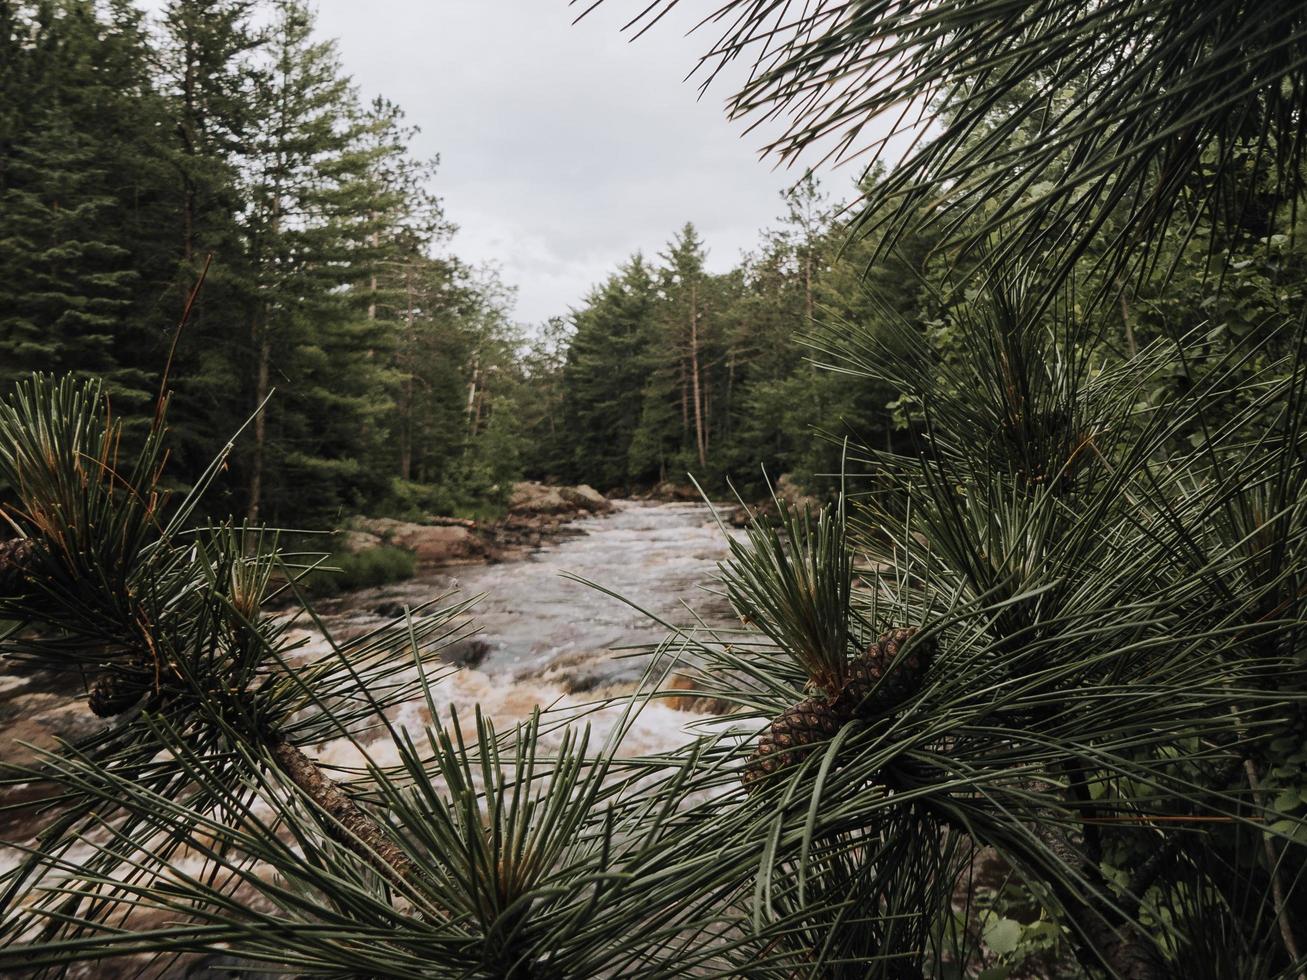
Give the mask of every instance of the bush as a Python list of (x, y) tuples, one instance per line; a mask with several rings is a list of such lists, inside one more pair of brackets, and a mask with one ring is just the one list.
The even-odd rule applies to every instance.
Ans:
[(334, 554), (321, 565), (304, 576), (300, 585), (309, 594), (317, 597), (337, 595), (344, 592), (373, 587), (412, 578), (416, 569), (416, 555), (403, 549), (387, 546), (383, 546), (356, 553)]

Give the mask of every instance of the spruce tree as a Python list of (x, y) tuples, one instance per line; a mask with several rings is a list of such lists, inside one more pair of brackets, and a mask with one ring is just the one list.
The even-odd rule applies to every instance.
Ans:
[(652, 339), (655, 286), (651, 271), (638, 253), (603, 284), (595, 289), (574, 317), (574, 329), (562, 374), (563, 394), (562, 414), (564, 429), (570, 434), (571, 458), (565, 475), (604, 488), (631, 488), (633, 481), (628, 470), (630, 449), (641, 413), (648, 361), (646, 348)]
[(162, 336), (144, 326), (138, 317), (161, 274), (157, 244), (160, 236), (158, 134), (162, 125), (162, 107), (153, 90), (139, 14), (128, 3), (116, 2), (104, 8), (70, 0), (44, 0), (5, 7), (3, 131), (0, 138), (0, 318), (1, 380), (9, 382), (33, 369), (68, 371), (107, 378), (127, 411), (146, 405), (158, 376), (147, 369), (149, 358), (165, 346)]

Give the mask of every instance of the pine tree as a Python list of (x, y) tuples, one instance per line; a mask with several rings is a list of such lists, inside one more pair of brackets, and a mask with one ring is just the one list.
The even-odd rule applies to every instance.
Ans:
[(250, 411), (242, 397), (243, 346), (234, 327), (242, 321), (254, 287), (241, 220), (245, 209), (243, 175), (252, 161), (254, 133), (259, 124), (254, 105), (255, 64), (265, 37), (253, 24), (257, 8), (256, 0), (174, 0), (164, 9), (156, 36), (156, 64), (170, 119), (170, 250), (174, 278), (168, 300), (156, 304), (153, 315), (165, 328), (173, 328), (183, 315), (202, 270), (209, 266), (202, 289), (196, 294), (170, 372), (179, 396), (173, 409), (172, 448), (182, 473), (197, 474), (222, 449), (222, 433), (236, 430)]
[(606, 488), (631, 488), (633, 475), (628, 471), (630, 449), (641, 410), (647, 365), (646, 346), (650, 343), (655, 299), (654, 279), (642, 256), (636, 254), (616, 273), (591, 293), (586, 303), (574, 316), (575, 332), (571, 340), (562, 377), (564, 391), (562, 413), (564, 429), (571, 436), (567, 477)]
[(659, 296), (646, 353), (648, 364), (640, 424), (633, 438), (630, 453), (632, 476), (639, 480), (678, 478), (689, 470), (696, 469), (703, 474), (708, 464), (713, 433), (712, 424), (710, 371), (713, 365), (717, 307), (712, 279), (705, 270), (706, 253), (694, 225), (687, 223), (661, 256), (663, 264), (658, 273)]
[[(392, 211), (399, 188), (387, 182), (382, 161), (397, 150), (394, 140), (380, 135), (394, 130), (393, 113), (372, 113), (360, 106), (330, 42), (314, 41), (312, 16), (307, 5), (289, 0), (280, 5), (253, 97), (260, 128), (252, 146), (255, 170), (246, 189), (250, 201), (243, 221), (248, 263), (254, 286), (245, 312), (247, 411), (255, 413), (249, 449), (238, 459), (246, 481), (245, 510), (250, 520), (277, 514), (291, 488), (312, 486), (321, 491), (324, 512), (355, 506), (385, 489), (363, 460), (367, 420), (384, 410), (384, 389), (375, 352), (384, 341), (385, 327), (368, 316), (372, 268), (380, 246), (380, 219)], [(281, 397), (269, 400), (277, 377), (287, 380)]]
[(0, 344), (3, 355), (0, 380), (10, 381), (35, 368), (71, 371), (108, 378), (127, 412), (149, 403), (158, 377), (149, 360), (164, 346), (162, 337), (142, 325), (137, 316), (161, 276), (157, 245), (160, 233), (158, 141), (163, 109), (152, 88), (139, 13), (127, 2), (115, 2), (104, 8), (71, 0), (43, 0), (39, 3), (6, 5), (3, 19), (5, 131), (0, 134)]

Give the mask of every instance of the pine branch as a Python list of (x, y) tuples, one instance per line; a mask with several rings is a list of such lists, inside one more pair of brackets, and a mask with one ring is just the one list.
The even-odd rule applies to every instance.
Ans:
[(376, 820), (361, 809), (341, 788), (337, 783), (324, 774), (320, 767), (297, 747), (278, 736), (270, 736), (264, 743), (278, 766), (278, 771), (305, 794), (329, 819), (333, 838), (388, 877), (411, 885), (416, 879), (416, 871), (411, 861), (383, 830)]

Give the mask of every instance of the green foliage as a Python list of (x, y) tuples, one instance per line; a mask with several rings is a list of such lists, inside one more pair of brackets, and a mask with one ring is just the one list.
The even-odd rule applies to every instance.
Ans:
[[(124, 0), (35, 0), (4, 5), (0, 15), (0, 390), (8, 391), (32, 369), (103, 378), (134, 439), (148, 426), (165, 363), (176, 394), (169, 437), (176, 484), (190, 485), (246, 419), (256, 419), (215, 486), (214, 511), (322, 527), (382, 504), (393, 477), (435, 484), (450, 478), (449, 495), (466, 507), (497, 504), (518, 471), (507, 434), (520, 378), (504, 289), (442, 251), (453, 231), (430, 188), (435, 163), (413, 159), (407, 148), (414, 134), (398, 108), (382, 99), (365, 101), (339, 66), (333, 43), (317, 38), (309, 6), (265, 0), (171, 0), (150, 20)], [(498, 371), (491, 389), (509, 415), (484, 439), (486, 366)], [(474, 383), (484, 396), (469, 408), (466, 391)], [(191, 293), (204, 268), (208, 276), (193, 303)]]
[(333, 554), (298, 580), (307, 595), (315, 597), (330, 596), (349, 591), (374, 587), (412, 578), (416, 570), (416, 559), (412, 552), (392, 547), (376, 547), (357, 552)]
[[(95, 678), (89, 707), (116, 706), (104, 730), (0, 774), (37, 791), (16, 807), (50, 815), (30, 853), (0, 877), (0, 968), (62, 968), (113, 954), (223, 953), (307, 975), (409, 977), (1001, 977), (1046, 961), (1084, 976), (1294, 978), (1307, 966), (1296, 932), (1307, 913), (1301, 750), (1307, 713), (1307, 502), (1307, 320), (1297, 308), (1298, 246), (1271, 233), (1300, 183), (1301, 6), (1130, 2), (1107, 7), (910, 2), (857, 9), (815, 2), (778, 34), (769, 18), (789, 8), (738, 3), (722, 57), (769, 39), (736, 107), (802, 104), (794, 148), (905, 96), (939, 105), (944, 132), (878, 188), (882, 200), (934, 201), (927, 223), (971, 249), (941, 265), (906, 230), (909, 209), (881, 213), (903, 254), (861, 253), (863, 273), (899, 287), (890, 298), (852, 291), (833, 245), (799, 199), (793, 233), (743, 275), (710, 276), (692, 227), (664, 255), (647, 324), (641, 415), (627, 449), (628, 477), (728, 472), (736, 385), (755, 385), (764, 405), (810, 404), (827, 431), (892, 399), (904, 431), (874, 424), (849, 442), (847, 508), (755, 526), (727, 569), (727, 594), (759, 629), (678, 631), (636, 696), (604, 705), (618, 716), (611, 736), (593, 750), (576, 714), (542, 715), (508, 736), (437, 715), (438, 654), (466, 607), (419, 610), (292, 669), (292, 620), (261, 612), (283, 562), (271, 540), (249, 527), (196, 528), (189, 520), (222, 460), (171, 506), (160, 492), (163, 433), (151, 427), (138, 453), (119, 449), (125, 430), (94, 386), (31, 380), (0, 414), (0, 462), (13, 494), (0, 618), (39, 628), (4, 635), (2, 655)], [(329, 324), (289, 359), (312, 378), (298, 411), (360, 412), (357, 389), (326, 385), (335, 352), (347, 363), (396, 291), (282, 255), (299, 291), (254, 293), (259, 355), (324, 316)], [(349, 101), (324, 49), (307, 43), (302, 8), (289, 3), (275, 60), (303, 85), (258, 90), (316, 136), (332, 169), (312, 193), (373, 202), (371, 169), (311, 125)], [(473, 331), (462, 413), (449, 428), (464, 475), (442, 487), (487, 487), (513, 453), (512, 427), (495, 428), (522, 393), (501, 356), (509, 331)], [(879, 686), (865, 716), (824, 722), (803, 689), (827, 681), (851, 640), (883, 626), (911, 626), (938, 651), (922, 671)], [(626, 758), (620, 746), (639, 710), (674, 667), (735, 709), (667, 753)], [(333, 481), (338, 502), (353, 502), (356, 461), (311, 445), (286, 414), (252, 444)], [(274, 252), (302, 230), (306, 250), (366, 259), (372, 235), (358, 210), (333, 242), (326, 226), (278, 227), (275, 186), (257, 213)], [(805, 385), (779, 341), (810, 325), (825, 288), (832, 304), (810, 342), (832, 372)], [(763, 729), (806, 750), (766, 780), (741, 785)], [(334, 782), (300, 748), (341, 737), (364, 761)], [(589, 329), (574, 364), (590, 382), (578, 413), (603, 404), (600, 332)], [(1001, 886), (973, 893), (968, 879), (984, 853), (1013, 872)], [(431, 718), (420, 734), (393, 727), (394, 708), (420, 697)], [(1200, 220), (1177, 239), (1169, 217), (1193, 191)], [(805, 449), (774, 431), (776, 457), (794, 461)], [(398, 761), (382, 765), (361, 741), (366, 730)], [(274, 186), (288, 161), (275, 153), (261, 165)], [(417, 361), (377, 385), (418, 378)], [(419, 305), (407, 301), (400, 321), (417, 329)], [(890, 75), (859, 86), (856, 66)], [(1228, 207), (1231, 186), (1256, 206)]]
[(809, 175), (783, 196), (786, 212), (779, 227), (765, 232), (757, 251), (726, 275), (707, 272), (705, 247), (692, 226), (684, 227), (653, 267), (638, 255), (593, 293), (575, 315), (565, 363), (545, 375), (562, 388), (562, 425), (548, 433), (549, 456), (536, 454), (526, 459), (527, 471), (624, 490), (668, 480), (685, 483), (689, 473), (711, 493), (737, 492), (764, 498), (771, 489), (761, 474), (794, 474), (801, 486), (828, 497), (836, 491), (844, 438), (885, 446), (904, 441), (888, 406), (900, 394), (893, 383), (849, 383), (847, 377), (816, 369), (812, 346), (819, 321), (853, 320), (865, 324), (885, 317), (883, 293), (890, 296), (889, 309), (907, 316), (931, 316), (938, 303), (922, 273), (928, 242), (913, 240), (897, 255), (877, 261), (866, 246), (847, 245), (848, 224)]
[(851, 630), (852, 553), (848, 540), (842, 499), (816, 514), (806, 509), (794, 514), (784, 501), (777, 501), (780, 536), (767, 526), (755, 521), (747, 530), (747, 543), (731, 539), (732, 561), (722, 567), (726, 593), (738, 614), (799, 663), (814, 683), (832, 697), (843, 687), (853, 638)]

